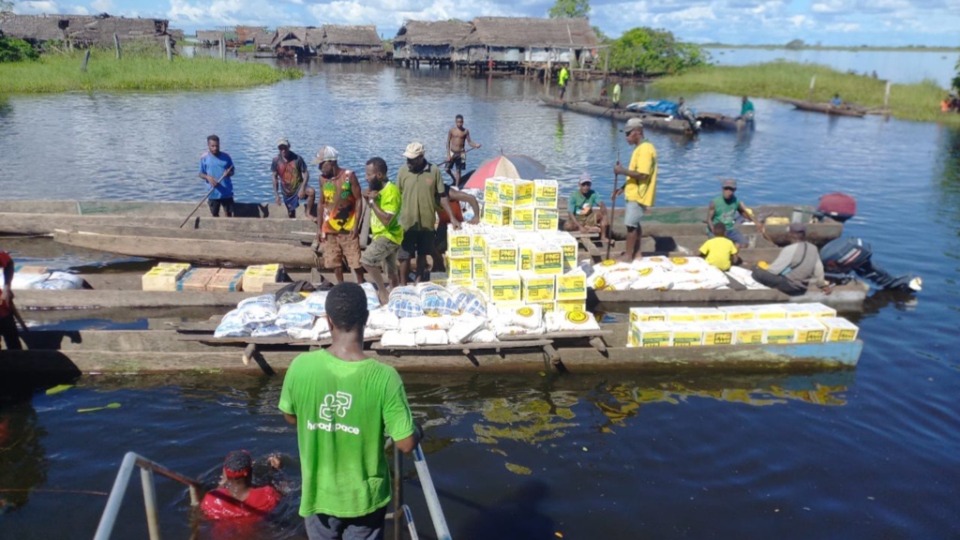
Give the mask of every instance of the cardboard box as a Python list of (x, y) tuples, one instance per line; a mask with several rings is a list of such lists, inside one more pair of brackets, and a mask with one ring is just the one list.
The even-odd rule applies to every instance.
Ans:
[(157, 265), (142, 276), (142, 290), (147, 291), (177, 291), (177, 281), (185, 274), (187, 269), (180, 266), (169, 266)]
[(692, 311), (696, 321), (705, 321), (720, 322), (726, 320), (726, 314), (712, 307), (701, 307), (699, 308), (688, 308)]
[(777, 320), (761, 321), (760, 326), (764, 331), (764, 343), (773, 344), (791, 344), (796, 342), (796, 330), (792, 321), (785, 319), (781, 320)]
[(156, 266), (163, 268), (181, 269), (185, 271), (191, 269), (191, 264), (183, 262), (159, 262)]
[(819, 343), (824, 342), (827, 336), (826, 327), (815, 317), (810, 319), (802, 319), (790, 320), (796, 331), (796, 343)]
[(531, 207), (532, 208), (516, 208), (511, 211), (512, 228), (519, 231), (534, 231), (536, 227), (535, 216), (535, 209)]
[(531, 303), (540, 306), (544, 314), (551, 313), (557, 311), (556, 302), (552, 301), (546, 302), (539, 302)]
[(735, 344), (759, 344), (764, 343), (764, 331), (756, 320), (748, 320), (746, 321), (729, 321), (733, 327), (735, 332)]
[(255, 265), (248, 266), (243, 273), (243, 290), (251, 292), (263, 292), (265, 285), (278, 282), (283, 265), (275, 264)]
[(629, 319), (631, 323), (636, 322), (667, 322), (667, 310), (663, 308), (643, 307), (632, 307), (629, 311)]
[(748, 320), (752, 320), (756, 319), (757, 315), (756, 311), (753, 309), (753, 306), (720, 306), (715, 308), (722, 313), (724, 313), (728, 321)]
[(515, 192), (514, 195), (514, 208), (533, 208), (535, 205), (535, 183), (531, 180), (526, 180), (520, 179), (514, 181)]
[(484, 186), (484, 196), (483, 198), (485, 205), (491, 205), (498, 206), (499, 204), (500, 184), (502, 179), (499, 177), (491, 177), (486, 180)]
[(582, 271), (578, 269), (556, 277), (556, 300), (585, 300), (587, 296), (586, 274)]
[(499, 182), (498, 204), (503, 207), (512, 209), (515, 207), (516, 195), (516, 187), (514, 179), (503, 178)]
[(474, 233), (461, 230), (455, 230), (451, 227), (448, 227), (448, 243), (447, 255), (451, 257), (469, 258), (474, 256), (473, 245)]
[(696, 314), (692, 308), (680, 307), (675, 308), (670, 308), (666, 309), (667, 315), (667, 322), (679, 323), (686, 322), (695, 322), (697, 319)]
[(243, 286), (244, 274), (244, 270), (238, 269), (220, 268), (207, 285), (207, 290), (214, 291), (227, 292), (240, 291), (245, 290)]
[(177, 282), (177, 291), (206, 291), (209, 283), (219, 270), (218, 268), (193, 268), (185, 273)]
[(504, 242), (488, 243), (487, 256), (487, 272), (491, 274), (514, 273), (518, 271), (519, 265), (519, 250), (516, 244)]
[(693, 323), (673, 323), (669, 324), (672, 331), (672, 346), (677, 347), (703, 346), (703, 326), (699, 323), (695, 322)]
[(470, 289), (477, 289), (476, 279), (449, 279), (447, 282), (447, 286), (456, 287), (460, 287)]
[(487, 240), (485, 235), (481, 232), (473, 236), (472, 241), (472, 256), (475, 258), (485, 258), (486, 254)]
[(539, 231), (555, 231), (559, 229), (559, 211), (555, 208), (537, 208), (535, 214), (535, 229)]
[(809, 307), (809, 304), (799, 303), (794, 304), (788, 304), (783, 306), (786, 313), (786, 319), (807, 319), (815, 317), (813, 316), (814, 311)]
[(812, 303), (806, 304), (807, 308), (812, 312), (815, 318), (824, 317), (837, 317), (837, 310), (833, 308), (818, 302)]
[(586, 312), (585, 300), (558, 300), (556, 303), (556, 310), (560, 312), (568, 313), (574, 311), (582, 311)]
[(519, 275), (492, 275), (489, 279), (489, 293), (491, 301), (498, 305), (505, 304), (516, 304), (522, 302), (521, 281)]
[(732, 345), (735, 341), (735, 326), (731, 323), (727, 321), (712, 321), (702, 323), (703, 337), (703, 345), (708, 346)]
[(859, 328), (851, 322), (841, 317), (822, 317), (817, 320), (826, 327), (826, 341), (835, 342), (841, 342), (856, 341)]
[(489, 275), (488, 268), (488, 261), (484, 258), (473, 258), (473, 279), (476, 281), (482, 281), (487, 279)]
[(553, 245), (539, 245), (533, 247), (532, 258), (533, 263), (532, 271), (537, 274), (544, 275), (559, 275), (563, 273), (563, 253), (559, 246)]
[(493, 226), (509, 227), (511, 224), (511, 208), (503, 206), (486, 203), (483, 210), (483, 223)]
[(558, 207), (559, 193), (559, 185), (557, 180), (538, 179), (534, 181), (534, 192), (535, 206), (538, 208), (556, 209)]
[(758, 320), (773, 320), (786, 319), (787, 315), (786, 304), (768, 304), (766, 305), (760, 305), (752, 306), (751, 309), (753, 309)]
[(654, 322), (645, 323), (639, 322), (630, 323), (630, 332), (627, 345), (629, 347), (672, 347), (672, 331), (668, 323)]
[(468, 257), (448, 257), (447, 273), (450, 280), (468, 280), (472, 281), (474, 279), (473, 266), (473, 259)]
[(519, 246), (519, 270), (522, 272), (533, 271), (533, 244), (526, 243)]
[(556, 278), (553, 276), (544, 276), (533, 274), (525, 274), (521, 276), (522, 300), (528, 303), (535, 303), (554, 302), (556, 298)]

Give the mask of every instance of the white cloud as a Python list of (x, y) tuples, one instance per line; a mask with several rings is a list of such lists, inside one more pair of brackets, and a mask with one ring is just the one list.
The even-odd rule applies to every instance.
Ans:
[(109, 13), (113, 10), (114, 6), (112, 0), (93, 0), (89, 5), (98, 13)]
[(31, 1), (18, 1), (14, 3), (14, 12), (20, 14), (35, 14), (56, 13), (60, 13), (61, 9), (57, 2), (50, 0), (33, 0)]
[(860, 24), (856, 23), (834, 23), (826, 26), (826, 30), (832, 32), (837, 32), (848, 33), (857, 31), (861, 28)]

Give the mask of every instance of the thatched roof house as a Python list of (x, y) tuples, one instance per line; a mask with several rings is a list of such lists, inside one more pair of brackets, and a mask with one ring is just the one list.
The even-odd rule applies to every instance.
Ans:
[(394, 59), (403, 60), (434, 60), (449, 61), (452, 53), (452, 45), (461, 41), (474, 29), (471, 23), (453, 20), (454, 21), (408, 21), (401, 27), (393, 41), (394, 45)]
[(597, 36), (586, 18), (556, 18), (552, 19), (497, 17), (478, 17), (472, 21), (472, 31), (459, 42), (454, 44), (453, 61), (468, 62), (480, 62), (490, 59), (500, 62), (538, 62), (581, 63), (591, 57), (598, 44)]
[(236, 26), (235, 30), (236, 34), (236, 40), (241, 44), (254, 44), (256, 35), (261, 32), (266, 32), (266, 27), (256, 26)]
[(256, 50), (271, 50), (271, 44), (277, 32), (270, 32), (264, 29), (256, 33), (253, 39), (253, 43)]
[(197, 41), (201, 44), (207, 46), (219, 45), (220, 41), (224, 38), (224, 32), (216, 30), (197, 30), (196, 35)]
[(279, 27), (274, 35), (270, 46), (275, 49), (280, 48), (297, 49), (295, 48), (305, 49), (309, 47), (310, 41), (308, 38), (308, 31), (316, 29), (313, 27), (286, 26), (288, 27)]
[(382, 56), (384, 52), (383, 47), (375, 26), (371, 25), (346, 26), (341, 25), (324, 25), (319, 29), (320, 41), (316, 46), (319, 54), (329, 59), (368, 59)]
[(162, 40), (169, 34), (168, 30), (169, 22), (164, 19), (150, 19), (115, 17), (105, 14), (95, 16), (75, 15), (20, 15), (3, 12), (0, 16), (0, 30), (7, 36), (19, 38), (35, 44), (53, 40), (67, 41), (79, 46), (112, 46), (115, 33), (121, 41), (148, 40)]

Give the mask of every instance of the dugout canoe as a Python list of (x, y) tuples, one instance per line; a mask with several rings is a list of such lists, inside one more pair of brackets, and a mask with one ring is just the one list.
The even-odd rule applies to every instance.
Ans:
[(846, 104), (842, 105), (838, 107), (828, 103), (783, 98), (779, 100), (792, 105), (797, 109), (805, 111), (814, 112), (837, 116), (860, 117), (864, 117), (867, 112), (866, 110)]
[[(525, 341), (509, 341), (492, 344), (439, 346), (407, 349), (384, 349), (375, 341), (368, 344), (370, 356), (404, 371), (438, 372), (451, 371), (481, 372), (514, 371), (537, 371), (552, 367), (569, 371), (585, 372), (608, 369), (622, 369), (651, 372), (711, 371), (764, 372), (800, 372), (855, 368), (862, 350), (862, 341), (779, 345), (734, 345), (667, 348), (626, 348), (627, 322), (604, 325), (603, 341), (598, 344), (596, 336), (542, 337)], [(218, 344), (214, 339), (167, 330), (94, 330), (50, 331), (36, 330), (24, 335), (29, 351), (0, 351), (0, 373), (22, 377), (44, 371), (51, 373), (67, 369), (75, 374), (144, 373), (173, 371), (262, 370), (270, 373), (287, 368), (296, 355), (319, 345), (300, 342), (261, 344), (253, 345), (235, 340)], [(242, 360), (245, 352), (249, 355), (247, 365)]]
[(695, 134), (686, 120), (661, 116), (645, 113), (629, 111), (625, 109), (617, 109), (600, 106), (587, 101), (563, 101), (550, 97), (540, 96), (541, 103), (546, 106), (602, 118), (610, 118), (621, 121), (625, 121), (631, 118), (640, 118), (645, 128), (685, 135), (691, 135)]
[(701, 130), (712, 131), (712, 130), (721, 131), (734, 131), (736, 132), (754, 129), (754, 120), (748, 120), (741, 117), (733, 117), (717, 113), (708, 113), (699, 113), (695, 116), (701, 124)]

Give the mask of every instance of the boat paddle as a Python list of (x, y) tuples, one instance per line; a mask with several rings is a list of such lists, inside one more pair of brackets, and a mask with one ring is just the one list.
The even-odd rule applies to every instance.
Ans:
[[(613, 223), (615, 212), (619, 179), (619, 174), (615, 174), (613, 192), (614, 196), (612, 200), (610, 215), (607, 223), (608, 231), (606, 257), (604, 258), (609, 259), (612, 245), (613, 243)], [(618, 143), (616, 146), (617, 152), (617, 163), (619, 166), (620, 160), (620, 147)]]
[(110, 409), (117, 409), (121, 407), (121, 404), (118, 402), (111, 402), (105, 406), (85, 408), (81, 408), (77, 409), (77, 413), (84, 413)]
[[(444, 161), (436, 165), (444, 165), (450, 162), (456, 158), (451, 158)], [(460, 155), (464, 156), (468, 153), (476, 148), (472, 147), (467, 149)]]
[(209, 197), (216, 188), (229, 173), (234, 169), (232, 165), (224, 171), (222, 175), (206, 194), (191, 212), (190, 212), (179, 226), (178, 228), (182, 228), (184, 225), (190, 218), (200, 207)]

